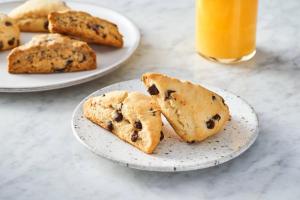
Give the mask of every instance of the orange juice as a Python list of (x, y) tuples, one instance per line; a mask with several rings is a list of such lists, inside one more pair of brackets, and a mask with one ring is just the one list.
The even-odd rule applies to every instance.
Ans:
[(196, 48), (199, 53), (204, 56), (216, 60), (225, 61), (238, 61), (250, 56), (250, 58), (255, 54), (257, 10), (258, 4), (258, 0), (196, 0)]

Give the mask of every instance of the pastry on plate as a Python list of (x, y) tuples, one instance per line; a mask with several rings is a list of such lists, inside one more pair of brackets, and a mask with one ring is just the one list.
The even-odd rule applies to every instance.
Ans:
[(48, 14), (51, 12), (58, 11), (62, 11), (69, 10), (69, 7), (63, 1), (59, 0), (29, 0), (24, 3), (10, 12), (9, 15), (10, 16), (15, 19), (18, 23), (21, 31), (26, 32), (48, 32)]
[(190, 143), (203, 140), (219, 132), (230, 118), (228, 106), (225, 103), (223, 98), (217, 94), (199, 85), (187, 81), (183, 81), (157, 73), (147, 73), (142, 76), (142, 80), (147, 88), (151, 96), (157, 101), (161, 108), (162, 112), (174, 129), (177, 134), (185, 141)]
[(19, 45), (20, 43), (20, 32), (19, 28), (14, 19), (11, 18), (4, 14), (0, 13), (0, 51), (3, 50), (11, 49)]
[(62, 35), (58, 34), (44, 34), (33, 37), (31, 41), (12, 50), (8, 57), (8, 71), (11, 73), (42, 73), (65, 72), (70, 72), (87, 70), (96, 69), (96, 56), (94, 51), (90, 48), (86, 42), (78, 41)]
[(163, 137), (162, 129), (161, 112), (159, 107), (155, 101), (151, 97), (137, 92), (118, 91), (114, 91), (101, 95), (103, 96), (91, 97), (84, 104), (83, 109), (85, 117), (103, 128), (108, 130), (120, 138), (146, 153), (152, 153)]
[(85, 41), (89, 43), (93, 43), (103, 45), (111, 46), (119, 48), (123, 47), (123, 38), (119, 31), (117, 26), (113, 23), (106, 20), (95, 17), (87, 13), (79, 11), (66, 11), (62, 12), (53, 12), (48, 16), (49, 22), (49, 28), (50, 32), (63, 34), (75, 37), (81, 40)]

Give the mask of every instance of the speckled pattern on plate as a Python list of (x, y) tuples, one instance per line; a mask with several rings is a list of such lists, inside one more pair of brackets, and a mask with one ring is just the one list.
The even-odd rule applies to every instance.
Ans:
[(216, 135), (211, 137), (200, 143), (188, 144), (180, 140), (168, 122), (163, 118), (165, 139), (160, 143), (155, 151), (152, 155), (145, 154), (132, 146), (121, 140), (109, 132), (86, 119), (83, 115), (82, 108), (83, 103), (89, 96), (97, 96), (110, 91), (117, 90), (139, 91), (145, 93), (146, 90), (140, 80), (131, 80), (114, 84), (101, 89), (93, 93), (82, 101), (76, 108), (73, 114), (72, 121), (72, 126), (73, 132), (77, 139), (94, 153), (128, 167), (144, 170), (155, 171), (184, 171), (200, 169), (218, 165), (234, 158), (238, 156), (246, 150), (253, 144), (257, 137), (259, 132), (258, 125), (258, 119), (252, 107), (239, 97), (228, 92), (214, 87), (206, 87), (222, 96), (228, 105), (232, 116), (231, 121), (225, 126), (223, 131)]

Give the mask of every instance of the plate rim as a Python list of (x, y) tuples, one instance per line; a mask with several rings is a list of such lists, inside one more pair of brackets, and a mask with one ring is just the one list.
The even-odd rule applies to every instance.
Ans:
[[(208, 88), (214, 90), (216, 89), (224, 92), (234, 96), (244, 102), (247, 107), (251, 110), (254, 116), (255, 122), (256, 123), (255, 132), (253, 132), (253, 136), (249, 142), (237, 151), (234, 152), (228, 156), (214, 160), (199, 164), (180, 167), (175, 166), (171, 169), (170, 166), (159, 166), (161, 167), (154, 166), (148, 167), (143, 165), (139, 165), (134, 163), (123, 162), (122, 160), (118, 160), (111, 157), (107, 154), (97, 152), (90, 146), (80, 139), (74, 124), (77, 111), (82, 108), (82, 105), (84, 101), (95, 94), (101, 90), (104, 90), (111, 87), (133, 81), (139, 81), (139, 79), (132, 79), (130, 80), (122, 81), (111, 84), (101, 88), (91, 93), (82, 99), (76, 106), (72, 113), (71, 124), (72, 132), (76, 139), (84, 146), (89, 150), (96, 155), (118, 164), (122, 166), (126, 166), (126, 167), (144, 171), (168, 172), (179, 172), (199, 170), (217, 166), (224, 163), (232, 160), (238, 157), (250, 148), (254, 144), (258, 137), (260, 128), (259, 121), (257, 114), (252, 106), (244, 99), (234, 93), (230, 92), (227, 90), (209, 85), (201, 84)], [(195, 84), (199, 83), (194, 81)]]
[[(22, 87), (15, 88), (3, 87), (0, 86), (0, 93), (22, 93), (33, 92), (48, 91), (72, 86), (77, 85), (91, 81), (103, 76), (104, 76), (113, 71), (117, 69), (132, 57), (138, 48), (140, 44), (141, 40), (141, 33), (139, 29), (131, 19), (122, 13), (95, 3), (89, 1), (85, 2), (83, 2), (79, 0), (67, 0), (68, 2), (83, 3), (87, 3), (87, 4), (96, 6), (101, 8), (119, 16), (120, 16), (129, 23), (135, 35), (136, 35), (135, 42), (131, 48), (131, 52), (115, 63), (106, 68), (102, 71), (95, 73), (85, 75), (82, 77), (73, 79), (69, 81), (62, 83), (58, 83), (45, 86)], [(24, 2), (24, 0), (2, 0), (0, 4), (13, 3), (17, 3)], [(73, 72), (76, 73), (81, 73), (79, 72)]]

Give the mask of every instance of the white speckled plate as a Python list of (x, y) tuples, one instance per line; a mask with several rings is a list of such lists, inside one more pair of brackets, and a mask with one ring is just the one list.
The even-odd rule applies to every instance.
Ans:
[(165, 135), (165, 139), (160, 143), (155, 151), (152, 155), (145, 154), (127, 143), (122, 141), (112, 134), (91, 122), (84, 117), (82, 111), (82, 104), (89, 96), (97, 96), (110, 91), (117, 90), (139, 91), (145, 93), (145, 89), (140, 80), (131, 80), (108, 86), (93, 93), (82, 101), (76, 108), (73, 114), (72, 123), (72, 128), (75, 136), (82, 144), (95, 153), (101, 156), (116, 162), (125, 166), (143, 170), (158, 171), (183, 171), (199, 169), (215, 166), (230, 160), (238, 156), (250, 147), (254, 142), (258, 135), (258, 120), (253, 108), (240, 98), (226, 91), (217, 88), (207, 87), (222, 96), (228, 105), (231, 113), (232, 118), (222, 132), (200, 143), (188, 144), (181, 141), (170, 126), (168, 122), (164, 119), (164, 124), (163, 131)]
[[(9, 74), (7, 71), (7, 63), (6, 58), (10, 51), (0, 51), (0, 92), (28, 92), (49, 90), (71, 86), (92, 80), (115, 70), (131, 56), (137, 48), (140, 40), (140, 33), (136, 26), (127, 18), (119, 13), (109, 9), (101, 7), (97, 5), (82, 1), (66, 1), (67, 3), (72, 9), (85, 11), (95, 16), (107, 19), (117, 24), (124, 37), (124, 47), (120, 49), (113, 48), (96, 45), (90, 45), (95, 50), (97, 57), (97, 69), (88, 71), (65, 73), (43, 74), (30, 74), (32, 75), (24, 74)], [(13, 1), (5, 0), (0, 3), (0, 13), (9, 13), (14, 8), (21, 4), (23, 1)], [(33, 36), (42, 33), (21, 33), (21, 43), (23, 44), (29, 41)]]

